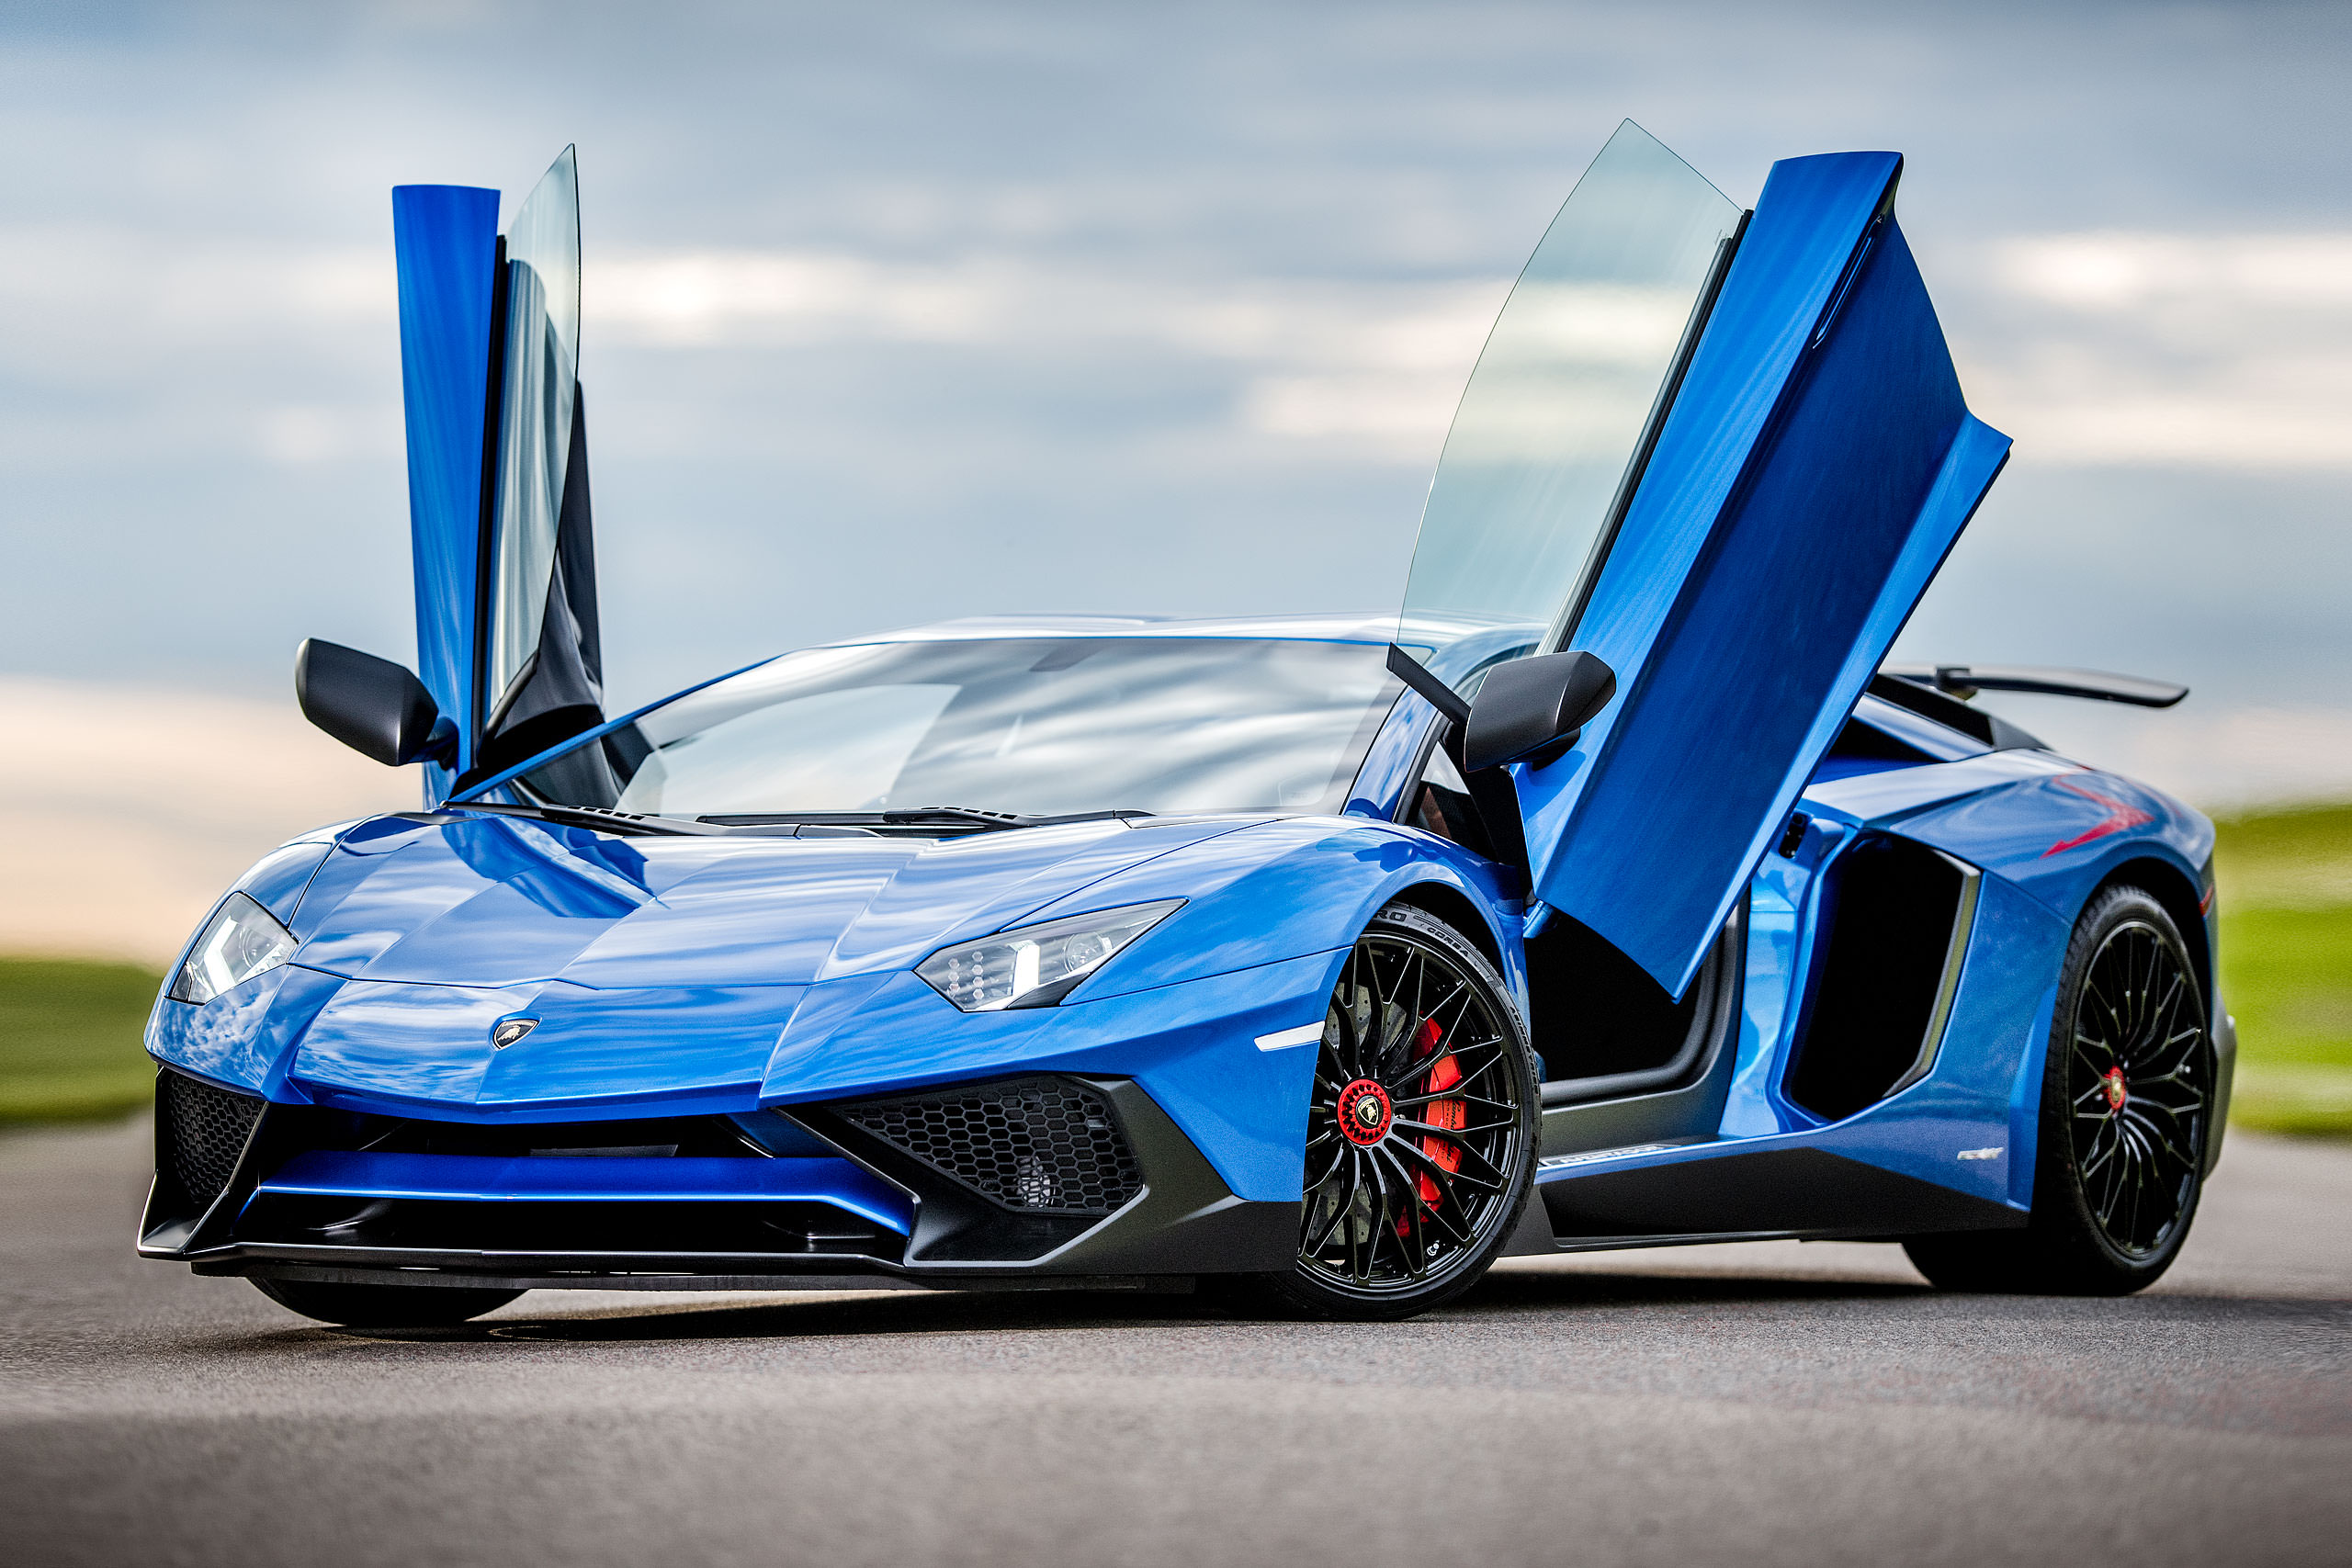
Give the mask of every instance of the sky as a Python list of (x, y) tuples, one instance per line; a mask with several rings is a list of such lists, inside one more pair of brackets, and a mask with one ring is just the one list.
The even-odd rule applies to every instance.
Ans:
[(1915, 658), (2099, 667), (2188, 682), (2193, 696), (2165, 715), (2023, 699), (2006, 710), (2084, 759), (2124, 767), (2207, 805), (2352, 791), (2352, 5), (1841, 5), (932, 4), (123, 4), (15, 0), (0, 17), (0, 706), (36, 716), (0, 805), (65, 801), (81, 765), (174, 703), (209, 716), (228, 778), (332, 742), (284, 732), (293, 647), (309, 634), (413, 657), (388, 187), (414, 181), (493, 186), (511, 209), (566, 142), (579, 145), (586, 276), (582, 354), (612, 697), (622, 706), (790, 647), (952, 615), (1038, 611), (1201, 614), (1394, 605), (1448, 417), (1509, 282), (1591, 154), (1630, 116), (1746, 205), (1777, 157), (1869, 147), (1907, 155), (1899, 207), (1978, 415), (2017, 438), (2016, 456), (1899, 645)]

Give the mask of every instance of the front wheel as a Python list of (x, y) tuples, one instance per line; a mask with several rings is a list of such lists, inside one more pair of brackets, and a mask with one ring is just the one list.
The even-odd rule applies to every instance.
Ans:
[(450, 1325), (480, 1316), (515, 1299), (523, 1292), (514, 1290), (392, 1284), (356, 1284), (289, 1280), (254, 1279), (250, 1281), (266, 1297), (298, 1314), (325, 1323), (357, 1327), (420, 1327)]
[(1914, 1264), (1938, 1287), (1960, 1291), (2115, 1296), (2143, 1289), (2165, 1272), (2185, 1240), (2200, 1195), (2214, 1078), (2205, 1003), (2179, 931), (2161, 905), (2139, 887), (2117, 886), (2100, 894), (2080, 918), (2064, 965), (2045, 1063), (2030, 1220), (2025, 1229), (1914, 1237), (1904, 1244)]
[(1539, 1133), (1537, 1075), (1521, 1021), (1498, 977), (1477, 949), (1444, 922), (1417, 908), (1398, 905), (1383, 911), (1353, 946), (1329, 1005), (1309, 1105), (1298, 1253), (1291, 1270), (1237, 1282), (1245, 1296), (1287, 1314), (1354, 1320), (1395, 1320), (1425, 1312), (1469, 1290), (1502, 1249), (1529, 1198)]

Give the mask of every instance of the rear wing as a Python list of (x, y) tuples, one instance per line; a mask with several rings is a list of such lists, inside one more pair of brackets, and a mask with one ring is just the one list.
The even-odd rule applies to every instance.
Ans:
[(2016, 692), (2106, 701), (2153, 708), (2168, 708), (2189, 694), (2187, 685), (2088, 670), (2040, 667), (1903, 664), (1883, 665), (1881, 674), (1933, 689), (1966, 702), (1981, 691)]
[(1942, 665), (1888, 663), (1868, 683), (1871, 694), (1972, 736), (1996, 750), (2047, 749), (2042, 741), (2009, 721), (1969, 704), (1980, 691), (2003, 691), (2068, 696), (2158, 708), (2170, 707), (2188, 694), (2186, 686), (2100, 671), (2036, 667)]

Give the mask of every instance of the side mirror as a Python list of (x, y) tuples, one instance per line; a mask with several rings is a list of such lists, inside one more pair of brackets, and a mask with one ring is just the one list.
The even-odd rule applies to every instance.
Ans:
[(394, 767), (426, 759), (445, 761), (455, 755), (456, 727), (439, 714), (435, 699), (413, 673), (399, 664), (340, 645), (314, 638), (304, 640), (297, 653), (295, 678), (297, 699), (305, 716), (322, 730), (379, 762)]
[(1511, 660), (1489, 668), (1471, 706), (1463, 740), (1464, 771), (1475, 772), (1517, 761), (1550, 762), (1574, 743), (1584, 726), (1598, 715), (1616, 694), (1616, 677), (1608, 664), (1589, 652), (1577, 651)]

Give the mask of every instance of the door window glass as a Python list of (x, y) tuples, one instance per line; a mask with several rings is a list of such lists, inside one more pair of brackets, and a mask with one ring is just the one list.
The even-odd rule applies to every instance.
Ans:
[(1424, 510), (1397, 641), (1428, 653), (1441, 674), (1487, 655), (1449, 646), (1498, 628), (1550, 628), (1528, 651), (1561, 647), (1581, 580), (1596, 567), (1637, 474), (1646, 432), (1662, 414), (1683, 348), (1741, 218), (1740, 209), (1638, 126), (1627, 120), (1587, 170), (1534, 252), (1499, 315), (1463, 395)]
[(576, 388), (580, 319), (580, 240), (574, 151), (567, 147), (518, 209), (506, 232), (506, 322), (494, 500), (490, 621), (484, 685), (487, 710), (494, 713), (537, 646), (553, 563), (569, 454)]

